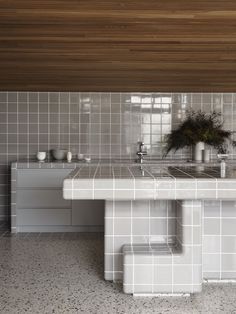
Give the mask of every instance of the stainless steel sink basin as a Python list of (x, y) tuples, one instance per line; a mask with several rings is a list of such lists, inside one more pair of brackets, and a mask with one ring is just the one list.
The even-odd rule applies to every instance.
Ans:
[[(142, 163), (143, 165), (148, 164), (154, 164), (165, 165), (182, 164), (186, 164), (187, 161), (185, 160), (179, 160), (178, 162), (175, 160), (171, 161), (173, 160), (156, 159), (144, 159)], [(129, 164), (133, 164), (140, 165), (142, 164), (136, 162), (134, 159), (115, 159), (111, 161), (115, 163)]]

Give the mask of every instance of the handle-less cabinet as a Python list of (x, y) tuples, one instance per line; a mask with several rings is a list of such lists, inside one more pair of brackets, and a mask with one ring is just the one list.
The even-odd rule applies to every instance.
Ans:
[(15, 208), (16, 218), (15, 220), (16, 224), (15, 232), (49, 232), (54, 231), (58, 232), (81, 231), (103, 231), (104, 211), (104, 201), (98, 201), (85, 200), (77, 201), (72, 201), (63, 199), (62, 187), (64, 178), (70, 173), (71, 169), (16, 169), (16, 204)]

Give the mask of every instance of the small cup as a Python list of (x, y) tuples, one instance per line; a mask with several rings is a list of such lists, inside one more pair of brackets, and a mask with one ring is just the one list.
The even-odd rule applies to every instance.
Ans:
[(38, 161), (42, 161), (41, 162), (45, 160), (46, 158), (46, 152), (37, 152), (36, 158), (37, 156)]
[(77, 155), (77, 159), (79, 160), (83, 160), (84, 159), (84, 155), (79, 153)]

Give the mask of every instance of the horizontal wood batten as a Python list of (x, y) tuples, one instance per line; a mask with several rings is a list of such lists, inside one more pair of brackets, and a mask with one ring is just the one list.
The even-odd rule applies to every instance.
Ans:
[(75, 91), (127, 91), (232, 92), (236, 92), (236, 2), (227, 0), (207, 0), (203, 1), (191, 0), (177, 0), (125, 1), (109, 0), (105, 1), (85, 0), (80, 1), (72, 0), (37, 0), (33, 1), (19, 0), (12, 0), (0, 3), (0, 90)]

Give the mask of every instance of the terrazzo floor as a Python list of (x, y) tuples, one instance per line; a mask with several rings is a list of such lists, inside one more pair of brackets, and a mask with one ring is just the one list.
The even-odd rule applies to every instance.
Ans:
[(57, 313), (86, 313), (106, 314), (125, 313), (129, 314), (136, 313), (142, 314), (159, 313), (189, 314), (193, 313), (226, 313), (236, 313), (236, 284), (204, 284), (203, 290), (201, 294), (188, 297), (172, 297), (136, 298), (122, 293), (122, 285), (103, 281), (103, 235), (98, 233), (82, 234), (60, 234), (56, 233), (46, 234), (22, 234), (12, 235), (7, 231), (2, 231), (0, 237), (0, 314), (28, 313), (32, 314)]

